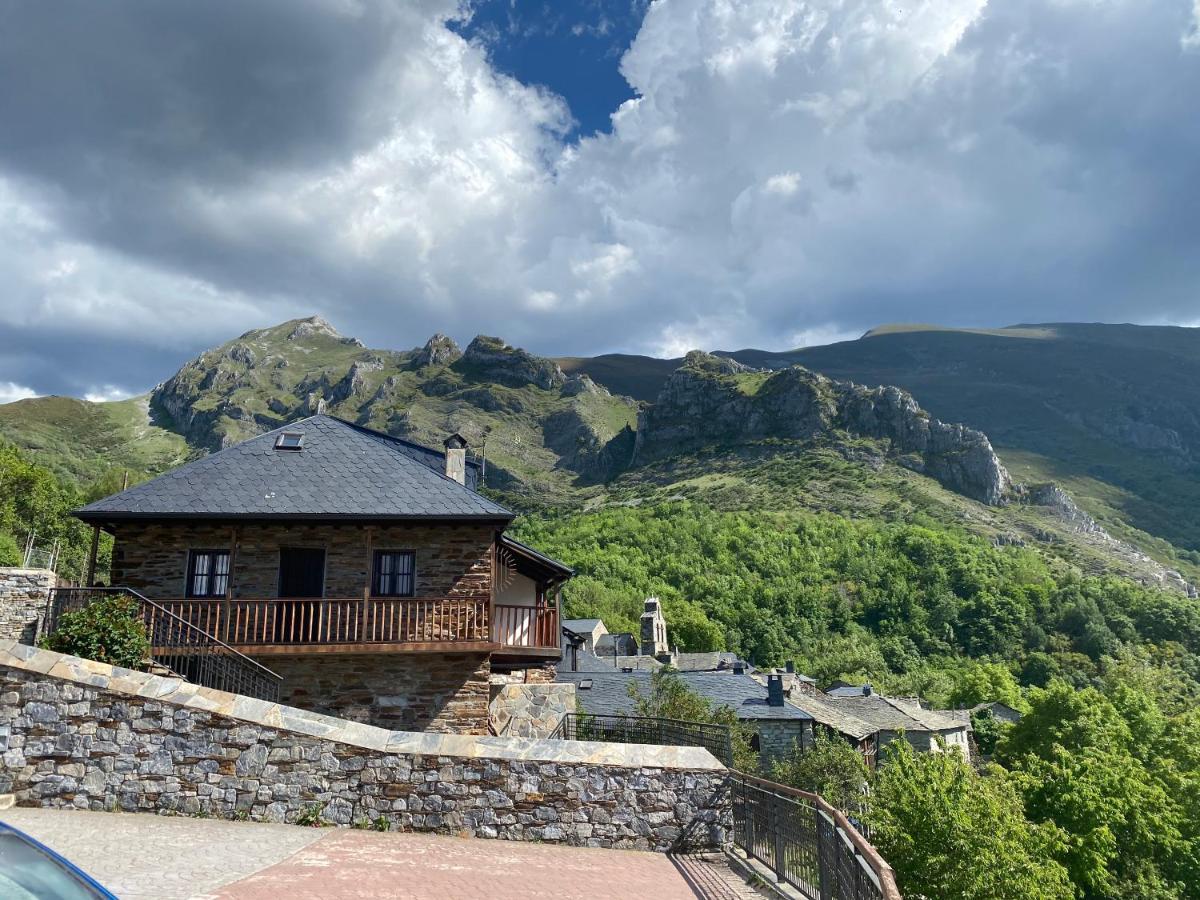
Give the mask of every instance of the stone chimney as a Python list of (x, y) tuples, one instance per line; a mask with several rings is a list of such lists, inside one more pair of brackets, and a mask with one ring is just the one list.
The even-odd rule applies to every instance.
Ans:
[(468, 442), (460, 433), (454, 433), (444, 441), (445, 453), (445, 476), (450, 478), (465, 486), (466, 482), (466, 455), (468, 447)]
[(781, 707), (785, 705), (785, 701), (782, 675), (777, 673), (768, 674), (767, 682), (768, 694), (768, 705), (775, 707)]

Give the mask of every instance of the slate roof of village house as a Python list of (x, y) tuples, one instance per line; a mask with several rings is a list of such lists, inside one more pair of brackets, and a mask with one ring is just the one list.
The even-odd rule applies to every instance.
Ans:
[(936, 732), (960, 730), (965, 726), (960, 722), (954, 721), (939, 713), (921, 708), (918, 703), (872, 694), (873, 695), (830, 699), (828, 704), (848, 713), (857, 719), (883, 730), (928, 731)]
[[(693, 691), (702, 696), (715, 706), (727, 705), (734, 710), (738, 718), (748, 720), (772, 719), (810, 720), (811, 716), (794, 706), (786, 704), (778, 707), (768, 705), (766, 688), (747, 675), (703, 672), (678, 673), (679, 678)], [(586, 712), (596, 715), (637, 715), (636, 703), (629, 695), (629, 685), (634, 684), (643, 698), (651, 695), (651, 672), (638, 670), (634, 672), (600, 671), (589, 672), (560, 670), (555, 678), (558, 683), (576, 683), (578, 702)], [(580, 682), (591, 682), (586, 689)]]
[[(462, 519), (510, 521), (513, 513), (444, 475), (443, 454), (327, 415), (317, 415), (286, 425), (182, 466), (152, 480), (103, 499), (76, 511), (78, 518), (99, 522), (131, 518), (163, 518)], [(303, 432), (303, 447), (299, 450), (276, 450), (275, 441), (281, 432)]]
[(827, 701), (819, 697), (799, 691), (793, 690), (787, 701), (806, 712), (817, 722), (835, 730), (841, 734), (860, 740), (879, 731), (879, 727), (863, 720), (842, 707), (842, 701)]

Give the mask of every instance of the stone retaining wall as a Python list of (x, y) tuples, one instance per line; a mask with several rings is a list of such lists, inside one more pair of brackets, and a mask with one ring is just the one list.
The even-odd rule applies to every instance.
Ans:
[(53, 571), (42, 569), (7, 568), (0, 568), (0, 640), (13, 640), (28, 644), (33, 643), (45, 612), (49, 596), (49, 591), (57, 585), (57, 576)]
[(571, 683), (555, 684), (530, 683), (493, 685), (494, 695), (489, 708), (491, 727), (495, 734), (514, 737), (549, 738), (557, 729), (565, 715), (576, 711), (575, 685)]
[(731, 826), (725, 768), (703, 749), (395, 732), (20, 645), (0, 641), (0, 793), (15, 793), (19, 805), (158, 812), (273, 821), (367, 825), (472, 836), (636, 849), (710, 848), (723, 844)]

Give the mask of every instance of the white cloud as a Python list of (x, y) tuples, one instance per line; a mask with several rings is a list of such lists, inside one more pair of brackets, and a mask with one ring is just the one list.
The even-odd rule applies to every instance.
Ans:
[[(676, 355), (690, 348), (782, 347), (852, 336), (879, 322), (903, 319), (972, 325), (1043, 319), (1191, 319), (1200, 278), (1200, 211), (1179, 202), (1200, 182), (1200, 124), (1194, 109), (1200, 76), (1195, 0), (912, 0), (681, 0), (652, 4), (620, 69), (639, 95), (614, 112), (612, 133), (563, 144), (572, 119), (561, 98), (495, 72), (484, 51), (443, 27), (459, 8), (453, 0), (426, 0), (420, 4), (312, 5), (330, 13), (305, 40), (346, 70), (326, 108), (318, 96), (266, 133), (269, 152), (236, 144), (238, 129), (202, 117), (221, 102), (186, 104), (196, 86), (168, 80), (162, 87), (174, 132), (155, 133), (155, 119), (135, 120), (158, 140), (126, 181), (61, 187), (89, 166), (74, 163), (57, 174), (10, 172), (0, 145), (0, 326), (14, 333), (136, 340), (155, 353), (203, 344), (289, 316), (318, 312), (374, 344), (411, 347), (438, 329), (464, 337), (487, 331), (543, 351), (641, 350)], [(85, 160), (121, 173), (127, 154), (88, 146)], [(159, 153), (181, 141), (206, 153), (163, 168)], [(93, 386), (115, 376), (110, 360), (76, 380)], [(276, 96), (268, 90), (249, 109), (274, 114)], [(156, 110), (155, 80), (144, 79), (145, 109)], [(0, 377), (34, 383), (11, 366)], [(269, 145), (281, 128), (289, 141)]]
[(93, 403), (101, 403), (118, 401), (126, 399), (133, 396), (133, 392), (113, 385), (103, 385), (86, 392), (83, 399)]
[(30, 388), (15, 383), (10, 381), (5, 382), (0, 382), (0, 404), (5, 404), (37, 396), (36, 392)]

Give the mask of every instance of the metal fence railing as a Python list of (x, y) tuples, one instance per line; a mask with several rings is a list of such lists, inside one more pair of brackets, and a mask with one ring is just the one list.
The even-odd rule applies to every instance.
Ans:
[(811, 900), (901, 900), (893, 870), (842, 813), (816, 795), (734, 771), (731, 775), (734, 829), (734, 843), (750, 857), (769, 867), (779, 881), (786, 883)]
[(56, 588), (51, 593), (44, 628), (45, 633), (53, 633), (63, 613), (82, 608), (103, 597), (125, 594), (137, 600), (151, 646), (151, 658), (153, 662), (168, 669), (190, 682), (214, 689), (278, 702), (281, 677), (205, 631), (154, 602), (127, 588), (108, 588)]
[(732, 741), (729, 726), (664, 718), (610, 715), (568, 714), (563, 717), (554, 736), (559, 739), (676, 746), (695, 746), (707, 749), (726, 766), (733, 766)]

